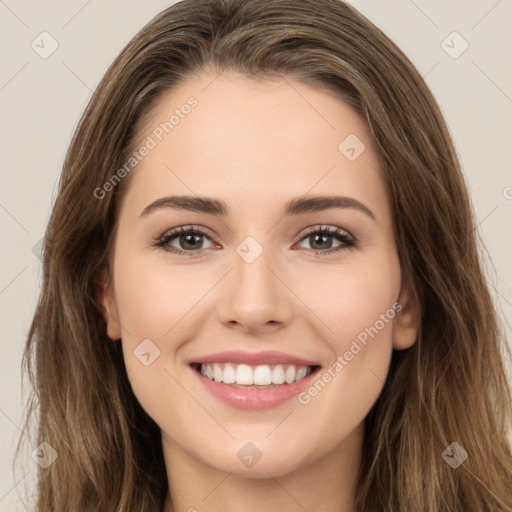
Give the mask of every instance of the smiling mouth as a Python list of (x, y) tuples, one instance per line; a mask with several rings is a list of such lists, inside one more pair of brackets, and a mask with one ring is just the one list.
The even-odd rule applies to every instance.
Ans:
[(320, 369), (320, 366), (306, 366), (290, 364), (254, 365), (231, 363), (192, 363), (191, 366), (204, 377), (212, 381), (243, 389), (259, 389), (274, 388), (289, 385), (299, 381)]

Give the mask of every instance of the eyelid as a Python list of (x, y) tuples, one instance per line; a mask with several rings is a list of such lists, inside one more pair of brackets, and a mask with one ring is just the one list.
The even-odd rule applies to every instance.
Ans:
[(302, 240), (307, 235), (321, 231), (325, 231), (332, 235), (339, 234), (343, 234), (354, 241), (356, 244), (358, 241), (358, 239), (345, 229), (333, 225), (317, 224), (304, 229), (297, 236), (298, 241)]
[[(316, 224), (303, 229), (296, 237), (297, 241), (299, 241), (304, 237), (311, 233), (319, 231), (328, 231), (331, 235), (341, 231), (356, 242), (359, 240), (346, 229), (331, 225), (320, 224)], [(212, 239), (216, 238), (209, 229), (199, 225), (182, 225), (175, 228), (171, 228), (162, 233), (156, 240), (160, 240), (171, 235), (175, 235), (178, 233), (193, 231), (199, 232)]]
[(167, 230), (159, 236), (153, 241), (156, 243), (163, 242), (167, 239), (176, 237), (181, 234), (192, 233), (200, 234), (201, 235), (215, 243), (216, 238), (209, 229), (198, 225), (182, 225)]
[(210, 238), (216, 238), (209, 229), (199, 225), (181, 225), (174, 228), (168, 229), (164, 232), (158, 237), (159, 240), (172, 235), (173, 236), (179, 233), (198, 232)]

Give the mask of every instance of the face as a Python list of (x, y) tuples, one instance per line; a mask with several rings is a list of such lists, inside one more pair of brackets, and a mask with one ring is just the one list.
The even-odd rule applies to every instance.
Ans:
[(281, 475), (347, 452), (361, 440), (364, 419), (382, 391), (393, 349), (407, 349), (415, 340), (417, 328), (414, 306), (402, 283), (393, 227), (392, 214), (376, 151), (367, 126), (359, 116), (333, 95), (290, 79), (258, 81), (236, 74), (204, 74), (188, 81), (162, 98), (146, 121), (138, 139), (148, 148), (133, 171), (122, 201), (110, 272), (110, 284), (105, 284), (102, 297), (110, 338), (121, 339), (129, 379), (139, 403), (161, 428), (164, 456), (223, 471), (253, 476)]

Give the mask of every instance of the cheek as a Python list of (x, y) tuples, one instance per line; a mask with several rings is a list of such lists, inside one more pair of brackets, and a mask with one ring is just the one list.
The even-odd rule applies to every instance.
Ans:
[[(398, 260), (390, 253), (360, 263), (336, 269), (329, 269), (322, 274), (308, 273), (298, 279), (295, 286), (299, 296), (306, 297), (307, 306), (317, 318), (316, 324), (321, 326), (322, 335), (320, 339), (324, 340), (330, 347), (333, 354), (340, 355), (350, 348), (352, 341), (358, 338), (363, 343), (371, 330), (372, 337), (380, 336), (380, 340), (391, 338), (392, 320), (396, 314), (393, 305), (398, 297), (400, 289), (400, 272)], [(377, 334), (373, 327), (379, 331)]]
[(115, 278), (115, 287), (119, 318), (125, 330), (123, 339), (132, 350), (144, 339), (151, 339), (160, 349), (163, 355), (169, 356), (173, 351), (169, 343), (179, 338), (194, 312), (194, 307), (211, 285), (211, 277), (207, 272), (191, 270), (184, 265), (179, 265), (171, 260), (167, 261), (163, 255), (152, 250), (150, 253), (136, 252), (131, 245), (142, 244), (139, 240), (131, 241), (127, 236), (128, 241), (120, 245), (119, 254), (123, 254), (117, 263)]
[[(358, 342), (362, 346), (377, 350), (377, 346), (371, 346), (367, 343), (369, 339), (379, 339), (379, 345), (391, 345), (392, 321), (396, 313), (393, 306), (398, 294), (395, 283), (385, 280), (378, 283), (373, 279), (365, 281), (353, 276), (344, 282), (345, 288), (344, 292), (340, 294), (339, 300), (333, 302), (337, 305), (336, 313), (333, 312), (333, 334), (329, 339), (337, 355), (342, 355), (353, 346), (354, 342)], [(368, 354), (374, 352), (369, 349)], [(351, 355), (346, 356), (350, 359)]]
[[(200, 284), (195, 288), (188, 279), (189, 286), (185, 286), (175, 268), (172, 273), (168, 269), (159, 269), (141, 259), (123, 258), (122, 264), (117, 268), (116, 281), (116, 292), (118, 315), (122, 328), (122, 340), (125, 365), (134, 394), (148, 414), (156, 420), (162, 413), (162, 404), (172, 402), (172, 397), (180, 396), (182, 400), (187, 400), (186, 393), (181, 392), (178, 383), (182, 377), (176, 371), (175, 355), (181, 343), (185, 343), (187, 334), (183, 330), (191, 313), (191, 307), (197, 300)], [(182, 407), (187, 410), (187, 403)]]

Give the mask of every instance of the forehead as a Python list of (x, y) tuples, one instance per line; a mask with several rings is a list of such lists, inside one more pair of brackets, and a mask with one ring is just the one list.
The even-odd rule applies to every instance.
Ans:
[(221, 74), (205, 73), (189, 79), (161, 97), (156, 105), (145, 117), (138, 135), (139, 146), (150, 141), (151, 148), (136, 167), (128, 193), (154, 200), (168, 192), (204, 195), (224, 199), (228, 204), (237, 198), (253, 205), (273, 201), (286, 202), (289, 198), (307, 194), (340, 194), (358, 196), (386, 208), (386, 191), (380, 173), (379, 159), (366, 122), (348, 105), (332, 93), (288, 78), (255, 79), (239, 74)]

